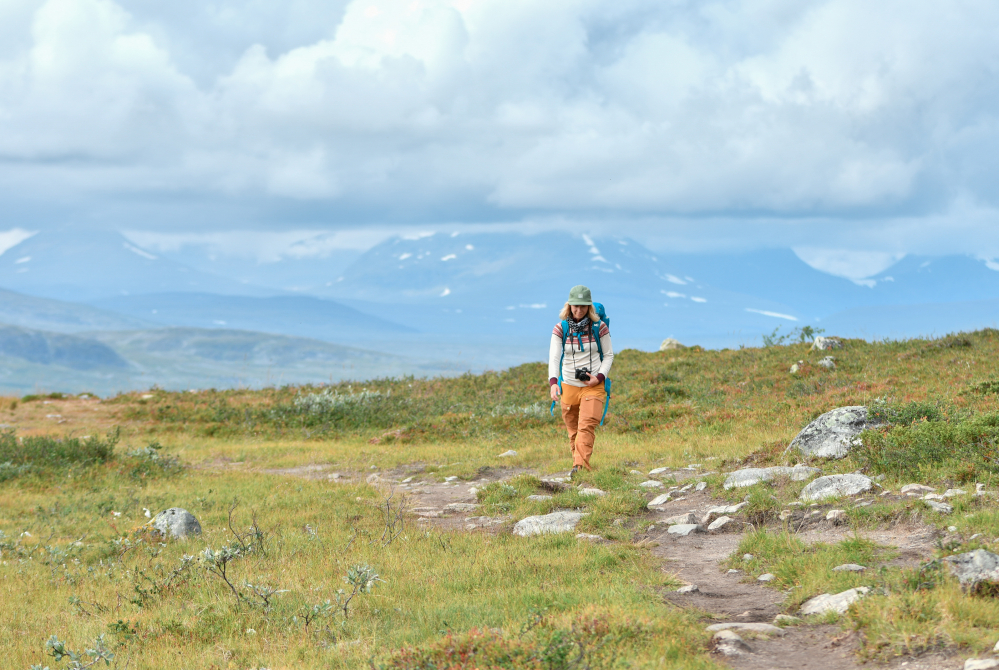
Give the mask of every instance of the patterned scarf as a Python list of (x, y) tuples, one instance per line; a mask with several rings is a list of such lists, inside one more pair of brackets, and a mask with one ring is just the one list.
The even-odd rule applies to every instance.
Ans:
[(591, 322), (590, 318), (587, 316), (577, 321), (573, 320), (571, 317), (567, 320), (571, 334), (580, 334), (589, 333)]

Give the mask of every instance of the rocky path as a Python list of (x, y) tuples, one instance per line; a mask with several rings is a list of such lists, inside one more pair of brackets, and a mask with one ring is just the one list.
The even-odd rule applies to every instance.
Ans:
[[(738, 670), (782, 670), (816, 668), (827, 670), (848, 670), (871, 667), (886, 667), (910, 670), (959, 670), (964, 661), (944, 655), (924, 656), (917, 659), (898, 659), (887, 666), (860, 663), (856, 654), (860, 641), (857, 635), (829, 625), (797, 625), (761, 633), (743, 628), (747, 623), (766, 630), (783, 611), (784, 593), (751, 580), (741, 571), (730, 572), (723, 564), (739, 545), (745, 525), (738, 515), (720, 532), (692, 532), (687, 535), (670, 534), (669, 527), (686, 520), (705, 523), (721, 515), (708, 512), (727, 503), (712, 498), (709, 490), (695, 491), (692, 487), (684, 493), (674, 490), (674, 498), (651, 510), (647, 517), (638, 520), (635, 542), (644, 542), (661, 561), (664, 569), (689, 587), (663, 594), (664, 600), (675, 607), (696, 609), (705, 613), (704, 626), (726, 624), (735, 626), (716, 640), (715, 651), (721, 661)], [(459, 531), (499, 532), (508, 528), (515, 520), (508, 517), (487, 517), (478, 513), (476, 490), (490, 483), (504, 480), (526, 471), (509, 468), (485, 469), (475, 481), (436, 481), (417, 466), (399, 468), (388, 472), (354, 473), (336, 472), (321, 465), (270, 471), (270, 473), (338, 481), (366, 481), (407, 500), (407, 511), (415, 517), (417, 524)], [(936, 536), (934, 529), (923, 526), (902, 526), (859, 533), (879, 544), (894, 546), (900, 551), (892, 565), (914, 565), (930, 556)], [(822, 507), (795, 511), (799, 535), (804, 541), (833, 543), (854, 535), (854, 530), (825, 520), (826, 510)], [(697, 472), (674, 473), (674, 477), (695, 483)]]

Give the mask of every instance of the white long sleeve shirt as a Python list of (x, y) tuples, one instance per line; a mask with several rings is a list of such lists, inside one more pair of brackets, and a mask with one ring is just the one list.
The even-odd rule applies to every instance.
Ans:
[(562, 383), (578, 387), (585, 387), (585, 383), (575, 378), (576, 369), (588, 368), (593, 376), (600, 374), (606, 378), (609, 374), (614, 356), (609, 329), (606, 324), (601, 321), (598, 335), (603, 353), (603, 360), (601, 361), (597, 344), (588, 331), (580, 336), (570, 333), (565, 342), (565, 354), (563, 360), (562, 323), (558, 323), (553, 330), (549, 355), (549, 380), (560, 377), (559, 363), (562, 358)]

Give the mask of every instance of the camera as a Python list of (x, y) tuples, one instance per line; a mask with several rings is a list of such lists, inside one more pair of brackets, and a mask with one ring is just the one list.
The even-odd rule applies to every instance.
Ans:
[(586, 382), (590, 380), (591, 375), (589, 369), (584, 367), (585, 368), (579, 368), (575, 370), (575, 379)]

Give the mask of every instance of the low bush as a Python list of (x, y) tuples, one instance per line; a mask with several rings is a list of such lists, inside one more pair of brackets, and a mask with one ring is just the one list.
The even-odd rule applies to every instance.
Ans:
[(111, 460), (114, 456), (114, 449), (119, 439), (119, 431), (115, 429), (107, 434), (105, 438), (94, 436), (85, 438), (40, 436), (17, 437), (12, 429), (0, 433), (0, 462), (16, 466), (30, 465), (40, 467), (79, 464), (103, 463)]

